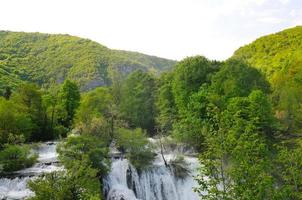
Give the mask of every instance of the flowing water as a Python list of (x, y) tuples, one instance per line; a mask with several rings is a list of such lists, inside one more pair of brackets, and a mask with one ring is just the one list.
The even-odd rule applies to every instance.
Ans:
[[(168, 161), (174, 158), (178, 153), (186, 154), (185, 159), (191, 172), (189, 176), (184, 179), (180, 179), (175, 176), (170, 168), (165, 166), (164, 162), (159, 152), (161, 151), (157, 147), (157, 156), (151, 167), (139, 173), (137, 171), (116, 149), (111, 148), (111, 152), (117, 156), (112, 156), (113, 161), (112, 162), (111, 170), (108, 176), (104, 181), (104, 193), (106, 196), (107, 200), (197, 200), (198, 196), (193, 191), (193, 187), (195, 187), (196, 183), (193, 178), (198, 167), (198, 162), (197, 158), (188, 155), (191, 151), (180, 146), (166, 149), (164, 153), (165, 159)], [(42, 143), (35, 151), (39, 154), (38, 162), (32, 167), (16, 172), (12, 177), (0, 178), (0, 199), (14, 200), (21, 199), (35, 195), (27, 187), (27, 183), (28, 181), (37, 177), (43, 173), (47, 173), (58, 170), (62, 170), (62, 167), (58, 166), (56, 147), (56, 142)], [(156, 143), (156, 140), (150, 139), (151, 143)]]
[(56, 149), (56, 142), (47, 142), (41, 144), (38, 148), (34, 149), (34, 150), (39, 156), (36, 164), (29, 168), (22, 170), (16, 172), (9, 177), (4, 178), (0, 178), (0, 199), (15, 200), (24, 199), (35, 194), (27, 188), (27, 183), (28, 181), (37, 177), (43, 173), (49, 173), (58, 170), (62, 169), (58, 164)]
[[(152, 166), (148, 169), (138, 173), (136, 169), (129, 163), (127, 159), (119, 158), (113, 159), (111, 170), (108, 176), (104, 181), (104, 190), (107, 200), (179, 200), (197, 200), (199, 199), (197, 194), (193, 192), (193, 189), (197, 184), (194, 180), (193, 176), (196, 174), (198, 166), (198, 162), (197, 158), (189, 156), (185, 156), (185, 161), (189, 164), (188, 167), (191, 172), (189, 176), (184, 179), (180, 179), (175, 176), (169, 167), (166, 167), (158, 149), (157, 156)], [(168, 149), (164, 154), (166, 160), (168, 161), (174, 158), (177, 153), (176, 149)]]

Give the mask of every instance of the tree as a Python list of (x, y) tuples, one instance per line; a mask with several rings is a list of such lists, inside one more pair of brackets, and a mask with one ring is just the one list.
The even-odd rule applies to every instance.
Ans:
[(41, 93), (36, 85), (32, 84), (23, 84), (18, 87), (16, 91), (13, 95), (11, 99), (11, 101), (15, 103), (14, 104), (18, 105), (18, 113), (23, 113), (27, 115), (32, 123), (32, 127), (31, 140), (44, 140), (49, 139), (52, 137), (48, 135), (47, 130), (48, 122), (46, 110), (42, 102), (42, 97)]
[(97, 200), (101, 199), (100, 196), (100, 185), (98, 180), (96, 177), (96, 171), (88, 166), (83, 162), (74, 162), (75, 171), (71, 171), (65, 172), (63, 171), (53, 172), (49, 174), (45, 174), (44, 177), (40, 177), (36, 179), (32, 180), (28, 183), (29, 188), (34, 192), (35, 192), (35, 196), (28, 199), (33, 200), (42, 200), (46, 199), (63, 200), (79, 200), (84, 199)]
[(113, 137), (114, 133), (114, 128), (117, 123), (117, 119), (118, 115), (114, 101), (109, 89), (104, 87), (99, 87), (83, 95), (81, 101), (79, 108), (77, 110), (75, 122), (76, 126), (81, 132), (81, 133), (94, 135), (97, 136), (101, 136), (105, 140), (110, 143)]
[(139, 127), (145, 129), (150, 133), (154, 132), (155, 120), (155, 99), (154, 94), (156, 87), (154, 78), (149, 74), (143, 72), (139, 70), (134, 72), (128, 76), (128, 78), (124, 81), (122, 91), (122, 96), (120, 106), (120, 111), (124, 119), (129, 123), (130, 127)]
[(108, 158), (108, 149), (106, 145), (102, 140), (102, 139), (94, 136), (88, 135), (81, 135), (72, 137), (74, 136), (69, 137), (66, 141), (59, 146), (57, 150), (59, 154), (59, 158), (62, 163), (66, 169), (73, 169), (74, 165), (74, 162), (81, 161), (85, 161), (86, 164), (97, 171), (97, 176), (102, 180), (105, 176), (110, 168), (110, 161)]
[(139, 170), (145, 169), (145, 168), (150, 166), (155, 157), (154, 152), (153, 154), (152, 150), (148, 144), (149, 144), (149, 142), (147, 138), (145, 133), (139, 128), (132, 130), (127, 129), (123, 128), (119, 128), (117, 133), (118, 133), (116, 140), (118, 147), (122, 152), (125, 152), (127, 157), (131, 163), (132, 164)]
[(54, 83), (52, 83), (49, 88), (45, 91), (43, 92), (42, 99), (43, 105), (45, 106), (48, 120), (48, 127), (47, 131), (51, 137), (52, 138), (54, 138), (62, 135), (68, 130), (64, 130), (63, 126), (58, 123), (59, 117), (62, 112), (62, 108), (59, 103), (59, 86)]
[(78, 87), (75, 83), (70, 81), (71, 80), (65, 80), (63, 84), (61, 89), (60, 94), (61, 105), (65, 112), (66, 112), (66, 116), (60, 116), (61, 118), (60, 120), (62, 124), (63, 125), (67, 128), (70, 128), (73, 122), (76, 110), (78, 107), (80, 103), (80, 92)]
[(159, 83), (159, 87), (157, 91), (156, 100), (156, 110), (158, 114), (156, 117), (156, 123), (161, 132), (165, 132), (163, 133), (168, 133), (172, 131), (174, 121), (175, 121), (177, 116), (177, 112), (173, 94), (172, 91), (172, 82), (173, 74), (171, 73), (164, 73), (160, 78)]
[(278, 188), (278, 199), (287, 200), (285, 199), (294, 200), (302, 200), (302, 179), (301, 175), (302, 165), (302, 147), (300, 141), (295, 146), (292, 144), (279, 144), (277, 150), (278, 148), (278, 153), (276, 159), (274, 163), (275, 166), (274, 171), (279, 181)]
[(37, 156), (37, 155), (31, 152), (29, 146), (25, 145), (5, 145), (5, 148), (1, 151), (0, 152), (0, 167), (1, 165), (0, 173), (5, 172), (11, 172), (19, 170), (30, 167), (31, 166), (36, 162)]
[(193, 146), (196, 150), (201, 151), (204, 147), (204, 138), (206, 135), (209, 128), (207, 123), (210, 121), (211, 113), (213, 111), (214, 113), (218, 111), (216, 110), (209, 110), (214, 108), (212, 108), (212, 103), (209, 99), (211, 94), (205, 87), (201, 87), (200, 91), (196, 93), (192, 94), (186, 110), (184, 110), (179, 120), (173, 126), (173, 135), (177, 140)]
[(194, 57), (189, 57), (177, 63), (176, 67), (173, 73), (172, 89), (178, 111), (181, 112), (186, 109), (190, 97), (193, 93), (198, 91), (202, 84), (210, 82), (211, 77), (219, 68), (220, 63), (215, 61), (210, 61), (204, 57), (200, 56)]
[(108, 68), (111, 81), (111, 87), (110, 85), (111, 92), (113, 99), (114, 103), (117, 105), (119, 105), (121, 100), (122, 86), (123, 80), (125, 79), (122, 74), (122, 73), (118, 71), (118, 70), (111, 67), (112, 68)]
[(260, 90), (267, 94), (270, 90), (269, 84), (261, 73), (256, 69), (251, 67), (240, 60), (230, 59), (225, 62), (222, 66), (220, 70), (212, 77), (211, 82), (211, 89), (220, 96), (226, 98), (241, 96), (248, 96), (252, 90)]
[[(43, 199), (47, 194), (51, 195), (60, 195), (59, 199), (100, 199), (102, 183), (110, 168), (109, 150), (105, 142), (99, 137), (85, 134), (87, 135), (71, 136), (69, 137), (57, 147), (57, 151), (59, 154), (59, 161), (63, 164), (66, 171), (58, 174), (54, 173), (55, 177), (48, 177), (40, 179), (31, 183), (31, 187), (34, 191), (38, 191), (40, 194), (38, 199)], [(49, 191), (59, 190), (58, 194), (50, 194)]]
[(102, 117), (107, 117), (109, 112), (110, 106), (113, 102), (112, 96), (109, 89), (104, 87), (100, 87), (84, 94), (81, 100), (80, 105), (77, 111), (76, 118), (76, 120), (81, 122), (87, 124), (91, 121), (93, 117), (99, 117), (104, 116)]
[(31, 137), (33, 124), (32, 123), (30, 116), (26, 113), (20, 112), (20, 105), (13, 102), (9, 100), (6, 100), (2, 97), (0, 97), (0, 144), (1, 148), (4, 144), (8, 143), (9, 135), (11, 134), (15, 136), (21, 136), (21, 135), (28, 141), (29, 141)]
[[(261, 91), (254, 91), (247, 97), (236, 97), (229, 99), (227, 108), (217, 115), (216, 120), (210, 120), (210, 127), (212, 127), (205, 138), (207, 147), (206, 151), (201, 154), (201, 163), (204, 166), (198, 180), (201, 186), (198, 190), (201, 196), (207, 199), (237, 199), (241, 200), (262, 199), (274, 199), (276, 194), (273, 187), (274, 179), (271, 170), (273, 166), (271, 161), (272, 153), (272, 149), (269, 138), (270, 134), (264, 131), (274, 129), (274, 124), (267, 123), (267, 119), (261, 116), (265, 113), (269, 120), (274, 118), (269, 106), (268, 100)], [(260, 99), (263, 104), (258, 104)]]

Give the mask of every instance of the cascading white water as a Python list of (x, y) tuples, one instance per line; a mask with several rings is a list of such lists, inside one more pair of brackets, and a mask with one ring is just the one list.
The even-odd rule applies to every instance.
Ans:
[[(197, 194), (193, 192), (193, 188), (197, 185), (193, 177), (196, 174), (198, 166), (198, 158), (186, 156), (185, 159), (191, 172), (189, 176), (184, 179), (180, 179), (175, 176), (168, 166), (166, 167), (161, 156), (158, 154), (156, 159), (150, 168), (139, 173), (137, 171), (126, 159), (121, 158), (113, 160), (111, 170), (104, 182), (104, 192), (107, 197), (107, 200), (197, 200), (199, 199)], [(164, 154), (167, 161), (171, 160), (176, 155), (170, 151), (170, 154)]]
[[(198, 196), (191, 190), (197, 185), (192, 176), (195, 174), (198, 167), (198, 161), (196, 157), (185, 156), (185, 159), (189, 164), (188, 168), (192, 171), (190, 175), (184, 179), (178, 179), (169, 168), (165, 166), (162, 158), (158, 150), (156, 159), (150, 168), (139, 173), (137, 171), (128, 161), (127, 159), (118, 158), (113, 160), (111, 170), (108, 176), (104, 181), (104, 190), (108, 200), (197, 200)], [(7, 178), (0, 178), (0, 199), (14, 200), (19, 199), (24, 199), (35, 194), (27, 188), (27, 182), (42, 174), (58, 170), (62, 170), (63, 168), (57, 165), (56, 143), (52, 142), (50, 143), (43, 143), (36, 151), (39, 156), (38, 161), (34, 166), (17, 172), (15, 177)], [(187, 151), (182, 147), (180, 148), (176, 149), (170, 149), (165, 151), (165, 157), (167, 161), (171, 160), (177, 153)], [(120, 152), (114, 152), (117, 154)]]
[(30, 180), (30, 177), (26, 177), (22, 178), (17, 177), (12, 179), (6, 178), (1, 178), (0, 181), (0, 199), (6, 199), (10, 200), (23, 199), (26, 197), (32, 196), (33, 194), (33, 192), (26, 187), (27, 182)]
[(49, 173), (57, 170), (61, 170), (63, 168), (57, 165), (56, 142), (48, 142), (41, 144), (37, 149), (33, 150), (39, 155), (38, 160), (36, 164), (29, 168), (25, 169), (15, 172), (13, 176), (9, 178), (0, 178), (0, 199), (15, 200), (20, 199), (24, 199), (35, 194), (27, 188), (27, 182), (32, 179), (44, 173)]

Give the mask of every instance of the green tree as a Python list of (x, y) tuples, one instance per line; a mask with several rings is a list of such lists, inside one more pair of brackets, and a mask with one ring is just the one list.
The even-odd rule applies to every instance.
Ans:
[[(204, 138), (209, 128), (207, 124), (211, 117), (212, 102), (209, 100), (211, 93), (205, 88), (207, 87), (203, 87), (196, 93), (192, 94), (190, 101), (187, 106), (187, 109), (182, 113), (181, 117), (173, 126), (173, 135), (177, 140), (193, 146), (196, 150), (201, 151), (204, 147)], [(218, 110), (213, 110), (214, 114)]]
[(110, 168), (110, 161), (108, 158), (108, 149), (102, 139), (94, 136), (86, 135), (82, 135), (78, 136), (73, 136), (69, 137), (66, 141), (59, 145), (57, 150), (59, 154), (59, 158), (63, 165), (68, 169), (73, 169), (74, 165), (74, 162), (80, 161), (84, 160), (86, 164), (92, 168), (97, 170), (97, 176), (102, 180), (105, 176)]
[(20, 111), (20, 106), (22, 105), (16, 104), (16, 103), (9, 100), (5, 100), (4, 98), (0, 97), (0, 144), (1, 148), (5, 143), (8, 143), (9, 136), (10, 134), (15, 135), (24, 136), (27, 141), (31, 139), (32, 129), (33, 125), (30, 117), (27, 113), (21, 112)]
[[(201, 186), (198, 191), (206, 199), (240, 199), (244, 200), (261, 199), (274, 199), (276, 194), (274, 190), (274, 178), (271, 170), (273, 166), (271, 161), (272, 151), (269, 138), (270, 134), (264, 131), (274, 129), (274, 123), (268, 124), (267, 120), (273, 119), (268, 100), (260, 90), (252, 92), (248, 97), (235, 97), (230, 99), (228, 103), (227, 108), (210, 121), (210, 130), (206, 136), (206, 141), (207, 149), (201, 156), (201, 163), (204, 166), (198, 180)], [(261, 116), (265, 113), (268, 119)], [(258, 102), (261, 98), (262, 105)], [(201, 193), (205, 191), (208, 193)]]
[(279, 180), (278, 189), (278, 199), (285, 200), (302, 200), (302, 179), (301, 175), (302, 165), (302, 147), (300, 141), (296, 146), (287, 144), (282, 144), (278, 146), (278, 153), (276, 159), (274, 163), (276, 167), (274, 168), (274, 172)]
[(32, 127), (31, 140), (41, 140), (50, 139), (50, 137), (47, 132), (47, 128), (48, 122), (47, 116), (46, 109), (43, 104), (42, 99), (42, 95), (37, 86), (33, 84), (23, 84), (18, 87), (16, 91), (13, 95), (11, 99), (11, 101), (15, 103), (14, 104), (18, 105), (18, 113), (23, 113), (29, 116), (30, 119), (32, 123)]
[(109, 73), (111, 81), (111, 85), (110, 87), (114, 103), (117, 105), (119, 105), (121, 100), (122, 86), (123, 80), (126, 78), (117, 70), (112, 68), (112, 67), (110, 68), (109, 69)]
[(194, 93), (198, 91), (202, 84), (210, 82), (212, 76), (219, 68), (220, 63), (215, 61), (210, 61), (204, 57), (200, 56), (194, 57), (189, 57), (181, 61), (177, 64), (173, 73), (172, 89), (178, 111), (186, 110), (186, 107), (189, 101), (190, 96)]
[(43, 105), (45, 106), (48, 120), (48, 131), (51, 136), (52, 134), (52, 138), (62, 135), (59, 130), (60, 130), (61, 126), (58, 122), (60, 114), (62, 111), (62, 107), (60, 107), (59, 100), (59, 86), (53, 83), (52, 83), (49, 88), (45, 91), (43, 93), (42, 97)]
[(11, 172), (23, 169), (32, 166), (35, 162), (37, 158), (37, 155), (31, 152), (29, 146), (25, 145), (5, 145), (5, 148), (1, 151), (0, 152), (0, 172)]
[(80, 92), (78, 87), (75, 83), (70, 81), (71, 80), (65, 80), (62, 86), (60, 93), (60, 100), (61, 105), (64, 110), (66, 114), (65, 113), (65, 117), (63, 113), (60, 117), (62, 118), (60, 120), (62, 124), (63, 125), (67, 128), (70, 128), (73, 122), (76, 110), (79, 106), (80, 100)]
[(172, 91), (172, 82), (173, 74), (171, 73), (164, 73), (160, 78), (159, 83), (159, 87), (157, 91), (156, 100), (156, 110), (158, 114), (156, 117), (156, 123), (159, 129), (160, 128), (164, 133), (168, 133), (172, 131), (174, 121), (175, 121), (177, 116), (177, 112), (173, 94)]
[(130, 127), (139, 127), (145, 129), (150, 133), (154, 130), (155, 122), (155, 98), (154, 94), (156, 87), (154, 78), (150, 74), (140, 71), (136, 71), (131, 74), (128, 77), (123, 83), (121, 103), (120, 104), (120, 111), (124, 119), (129, 123)]
[(116, 106), (115, 107), (114, 101), (109, 89), (104, 87), (99, 87), (87, 93), (82, 95), (81, 103), (77, 111), (76, 116), (75, 122), (76, 126), (80, 131), (80, 132), (85, 134), (89, 134), (102, 137), (105, 141), (110, 142), (113, 137), (114, 133), (114, 127), (117, 122), (117, 111), (115, 110)]
[(211, 82), (211, 89), (220, 96), (227, 98), (235, 97), (240, 96), (248, 96), (252, 90), (261, 90), (265, 93), (268, 93), (270, 89), (269, 83), (266, 81), (264, 77), (258, 70), (251, 67), (240, 60), (230, 59), (225, 62), (222, 66), (220, 70), (212, 77)]
[(77, 169), (73, 171), (70, 170), (66, 172), (62, 171), (57, 172), (53, 172), (44, 176), (31, 181), (28, 184), (30, 189), (35, 192), (35, 196), (28, 199), (35, 200), (42, 200), (46, 199), (61, 200), (83, 200), (81, 199), (97, 200), (101, 199), (100, 196), (100, 185), (98, 180), (96, 177), (96, 171), (88, 166), (83, 162), (75, 162), (73, 167)]
[(119, 128), (121, 129), (118, 129), (118, 134), (116, 138), (117, 145), (118, 147), (121, 151), (126, 153), (126, 156), (129, 160), (136, 168), (136, 169), (141, 170), (146, 168), (150, 166), (155, 158), (145, 133), (139, 128), (132, 130), (127, 129), (123, 128)]

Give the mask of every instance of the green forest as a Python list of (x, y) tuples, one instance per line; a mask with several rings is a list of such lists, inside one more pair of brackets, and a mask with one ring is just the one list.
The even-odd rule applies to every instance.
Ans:
[[(36, 200), (52, 199), (56, 200), (105, 199), (102, 190), (104, 177), (109, 173), (112, 163), (109, 153), (110, 145), (114, 140), (118, 148), (139, 172), (148, 169), (155, 157), (149, 137), (169, 138), (172, 143), (190, 145), (198, 154), (200, 168), (195, 179), (199, 185), (193, 189), (202, 200), (302, 200), (302, 90), (302, 27), (295, 27), (278, 33), (262, 37), (252, 43), (237, 50), (232, 57), (224, 61), (210, 60), (203, 56), (188, 57), (178, 62), (136, 53), (112, 50), (89, 40), (65, 35), (54, 35), (31, 33), (0, 32), (0, 87), (2, 95), (0, 101), (0, 171), (2, 175), (31, 166), (36, 162), (37, 156), (30, 150), (35, 143), (43, 141), (61, 140), (57, 148), (60, 162), (66, 170), (50, 173), (29, 182), (29, 188), (36, 194), (29, 199)], [(172, 163), (168, 163), (166, 167), (172, 167), (176, 175), (180, 177), (186, 176), (187, 170), (183, 158), (179, 157)]]
[(139, 69), (143, 71), (158, 74), (163, 71), (169, 70), (175, 63), (175, 61), (170, 60), (128, 51), (112, 50), (100, 44), (90, 40), (68, 35), (60, 35), (36, 33), (13, 32), (5, 31), (0, 31), (0, 92), (4, 89), (3, 87), (8, 86), (15, 88), (20, 84), (26, 82), (33, 82), (44, 87), (48, 87), (53, 83), (61, 84), (66, 79), (75, 81), (80, 87), (81, 91), (87, 91), (99, 86), (109, 85), (113, 71), (117, 71), (124, 76), (135, 70)]

